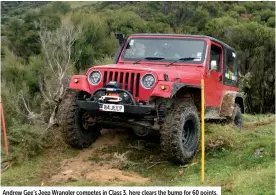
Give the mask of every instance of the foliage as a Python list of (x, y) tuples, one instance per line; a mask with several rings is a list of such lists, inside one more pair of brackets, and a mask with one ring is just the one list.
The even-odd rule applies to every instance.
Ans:
[[(235, 48), (238, 54), (242, 77), (241, 89), (246, 95), (247, 108), (250, 113), (261, 113), (274, 112), (275, 104), (275, 2), (211, 2), (167, 2), (163, 1), (119, 2), (106, 1), (89, 3), (77, 2), (2, 2), (1, 22), (1, 39), (2, 75), (1, 79), (2, 85), (2, 98), (4, 103), (8, 127), (16, 126), (19, 132), (18, 124), (30, 123), (34, 126), (33, 113), (41, 113), (46, 122), (49, 118), (49, 105), (45, 103), (45, 97), (40, 88), (42, 78), (50, 81), (54, 80), (54, 75), (44, 69), (50, 65), (45, 59), (45, 52), (39, 40), (39, 33), (42, 29), (39, 24), (45, 24), (49, 32), (55, 32), (61, 25), (64, 18), (70, 17), (75, 26), (82, 26), (82, 34), (73, 43), (70, 63), (76, 73), (83, 72), (91, 65), (111, 63), (118, 46), (115, 34), (118, 30), (128, 35), (134, 33), (170, 33), (203, 34), (212, 36), (225, 42)], [(32, 108), (32, 113), (28, 112), (25, 108)]]
[(40, 104), (39, 100), (40, 98), (39, 91), (38, 80), (40, 73), (40, 67), (42, 64), (41, 58), (39, 56), (35, 56), (31, 57), (28, 64), (25, 63), (23, 59), (14, 55), (13, 53), (6, 49), (4, 49), (5, 57), (2, 62), (2, 75), (1, 80), (2, 86), (2, 96), (5, 108), (7, 122), (8, 126), (13, 125), (14, 122), (19, 123), (24, 123), (28, 118), (28, 114), (24, 108), (24, 106), (20, 94), (23, 94), (28, 101), (28, 105), (38, 110), (40, 109)]
[(73, 13), (71, 17), (75, 25), (81, 24), (83, 27), (83, 35), (78, 39), (74, 45), (74, 55), (77, 59), (75, 68), (78, 71), (85, 69), (94, 64), (96, 60), (102, 58), (107, 55), (110, 56), (114, 54), (118, 45), (117, 41), (115, 38), (114, 34), (110, 34), (109, 29), (108, 31), (108, 26), (104, 19), (101, 18), (96, 14), (92, 16), (87, 13), (83, 13), (80, 11), (76, 11), (78, 12)]
[[(70, 15), (74, 23), (83, 25), (83, 34), (75, 43), (73, 49), (73, 57), (77, 62), (75, 66), (75, 71), (78, 72), (84, 70), (106, 56), (113, 56), (118, 48), (118, 44), (113, 33), (119, 31), (128, 35), (134, 33), (150, 32), (155, 33), (170, 33), (203, 34), (209, 35), (226, 42), (238, 51), (241, 68), (241, 74), (251, 73), (253, 78), (250, 82), (251, 89), (246, 91), (247, 95), (248, 112), (257, 113), (273, 112), (275, 107), (274, 104), (275, 92), (274, 88), (275, 78), (274, 68), (275, 60), (275, 40), (274, 36), (275, 18), (275, 2), (154, 2), (96, 2), (92, 4), (81, 5), (71, 4), (76, 9), (70, 8), (69, 3), (57, 2), (48, 4), (41, 7), (39, 11), (33, 12), (28, 12), (20, 17), (12, 18), (6, 25), (7, 39), (12, 43), (9, 47), (21, 56), (29, 56), (40, 52), (40, 45), (32, 40), (36, 40), (37, 32), (33, 27), (33, 20), (34, 16), (38, 17), (49, 25), (51, 29), (56, 29), (60, 22), (60, 18), (65, 14)], [(21, 48), (17, 50), (13, 47)], [(22, 32), (25, 36), (21, 36)]]
[(9, 128), (9, 132), (8, 137), (11, 152), (12, 152), (10, 156), (8, 158), (14, 163), (20, 163), (31, 158), (32, 157), (36, 156), (39, 154), (41, 154), (46, 146), (46, 131), (42, 129), (41, 129), (37, 126), (25, 124), (23, 125), (15, 125), (11, 128)]
[[(249, 98), (247, 99), (248, 103), (248, 107), (250, 108), (249, 112), (255, 112), (259, 113), (270, 112), (274, 112), (275, 104), (267, 104), (267, 102), (273, 102), (275, 98), (275, 56), (275, 39), (274, 30), (269, 28), (264, 28), (259, 24), (255, 22), (251, 22), (242, 25), (240, 24), (234, 27), (234, 32), (231, 38), (233, 45), (236, 45), (237, 50), (239, 54), (242, 65), (241, 68), (241, 72), (243, 75), (249, 72), (252, 73), (252, 79), (250, 83), (251, 87), (251, 90), (246, 92)], [(250, 97), (257, 98), (257, 102), (250, 99)], [(239, 40), (243, 40), (242, 42)]]
[(31, 56), (40, 54), (41, 53), (40, 49), (39, 38), (38, 34), (39, 30), (36, 25), (36, 23), (40, 23), (47, 24), (47, 28), (54, 30), (59, 26), (60, 22), (60, 17), (61, 17), (70, 10), (69, 4), (61, 2), (54, 2), (43, 6), (40, 10), (36, 10), (32, 9), (28, 10), (27, 7), (22, 14), (16, 17), (8, 17), (5, 23), (3, 23), (1, 27), (2, 29), (2, 33), (7, 39), (9, 48), (17, 55), (24, 58), (26, 61)]

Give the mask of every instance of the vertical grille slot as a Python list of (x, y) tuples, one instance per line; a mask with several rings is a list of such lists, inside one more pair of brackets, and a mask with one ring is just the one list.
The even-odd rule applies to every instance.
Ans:
[(108, 75), (107, 71), (104, 71), (104, 77), (103, 78), (104, 88), (107, 83), (107, 73)]
[(129, 77), (128, 75), (128, 81), (127, 90), (130, 91), (131, 91), (131, 73), (128, 73)]
[(130, 90), (133, 95), (134, 93), (134, 89), (133, 91), (135, 83), (134, 76), (136, 75), (133, 73), (131, 73), (131, 77), (130, 82), (131, 82), (130, 86)]
[(131, 94), (135, 97), (139, 97), (139, 91), (140, 77), (140, 73), (122, 72), (104, 71), (103, 78), (104, 86), (110, 82), (111, 81), (116, 81), (122, 84), (122, 88), (131, 92)]
[(124, 74), (125, 73), (121, 72), (120, 73), (119, 79), (120, 77), (119, 81), (122, 85), (123, 83), (123, 78)]
[(129, 74), (130, 73), (126, 73), (125, 82), (125, 86), (123, 86), (124, 89), (129, 90), (128, 88)]
[(139, 87), (140, 77), (140, 73), (138, 73), (137, 76), (136, 81), (135, 79), (136, 85), (136, 89), (134, 93), (135, 93), (135, 97), (139, 97)]
[(126, 87), (126, 81), (125, 83), (126, 77), (126, 73), (123, 74), (122, 88), (125, 89), (126, 89), (125, 85)]
[(107, 75), (106, 84), (109, 82), (110, 72), (107, 72)]
[(109, 71), (109, 81), (108, 79), (109, 82), (112, 81), (113, 74), (112, 70), (110, 73)]
[(118, 72), (115, 72), (115, 76), (113, 77), (116, 77), (112, 80), (117, 81), (118, 81)]

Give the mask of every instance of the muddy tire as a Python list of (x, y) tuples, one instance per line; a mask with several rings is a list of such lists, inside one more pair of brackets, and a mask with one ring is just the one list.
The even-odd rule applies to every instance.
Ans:
[(235, 104), (232, 116), (227, 118), (227, 122), (230, 123), (231, 123), (240, 128), (242, 128), (243, 124), (242, 115), (241, 109), (239, 105), (240, 104)]
[(65, 119), (63, 127), (63, 137), (65, 142), (71, 146), (77, 148), (85, 148), (90, 146), (100, 135), (101, 126), (97, 124), (90, 124), (88, 125), (83, 123), (83, 118), (87, 116), (91, 118), (91, 116), (84, 110), (78, 107), (77, 103), (76, 105), (76, 100), (80, 97), (80, 93), (72, 93), (68, 98), (68, 104), (64, 114), (65, 115)]
[(176, 100), (173, 104), (165, 120), (160, 132), (161, 136), (161, 147), (164, 152), (165, 156), (170, 160), (177, 164), (184, 164), (190, 161), (196, 153), (198, 145), (200, 138), (200, 121), (198, 111), (196, 107), (193, 103), (188, 102), (184, 102), (180, 100)]

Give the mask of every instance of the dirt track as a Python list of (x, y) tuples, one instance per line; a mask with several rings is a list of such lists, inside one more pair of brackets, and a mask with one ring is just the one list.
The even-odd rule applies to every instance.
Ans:
[(136, 173), (132, 172), (128, 172), (120, 170), (120, 168), (124, 162), (123, 155), (117, 155), (105, 153), (101, 150), (114, 146), (119, 145), (121, 140), (126, 138), (125, 136), (119, 135), (114, 131), (110, 131), (104, 130), (102, 134), (98, 140), (90, 147), (81, 151), (75, 158), (65, 160), (62, 162), (58, 172), (51, 177), (49, 183), (53, 184), (56, 183), (61, 183), (70, 181), (74, 181), (82, 179), (88, 180), (100, 183), (103, 182), (108, 182), (112, 184), (133, 183), (145, 183), (149, 181), (149, 178), (144, 178)]
[[(160, 155), (159, 143), (152, 142), (147, 140), (133, 140), (133, 136), (127, 132), (119, 130), (103, 130), (102, 134), (92, 146), (86, 149), (78, 150), (74, 150), (69, 146), (64, 145), (60, 147), (52, 147), (59, 149), (54, 151), (50, 150), (45, 168), (43, 168), (42, 185), (55, 185), (66, 184), (72, 182), (90, 182), (94, 185), (130, 185), (135, 184), (142, 185), (151, 182), (152, 178), (145, 178), (138, 173), (137, 167), (142, 170), (147, 170), (161, 163), (164, 168), (169, 162)], [(231, 126), (226, 126), (226, 134), (222, 137), (218, 131), (208, 132), (208, 138), (206, 144), (206, 151), (213, 152), (222, 148), (232, 148), (237, 138), (235, 132), (240, 135), (244, 132), (266, 125), (273, 124), (275, 121), (274, 117), (268, 117), (260, 120), (254, 120), (246, 122), (242, 131), (233, 130)], [(73, 151), (78, 152), (73, 157), (62, 157), (62, 154), (68, 154)], [(195, 158), (187, 167), (195, 165), (198, 167), (199, 159)], [(230, 134), (232, 133), (227, 134), (228, 131), (233, 131), (234, 135)], [(58, 168), (52, 169), (53, 165)], [(128, 170), (133, 170), (136, 172), (131, 172)], [(134, 168), (128, 168), (133, 165)], [(64, 159), (61, 161), (56, 159)], [(57, 161), (59, 162), (57, 166)]]

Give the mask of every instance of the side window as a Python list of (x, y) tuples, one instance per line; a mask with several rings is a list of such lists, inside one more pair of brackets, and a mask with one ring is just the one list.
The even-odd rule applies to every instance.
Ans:
[(227, 49), (226, 50), (226, 61), (224, 71), (225, 84), (236, 86), (238, 81), (238, 63), (236, 53), (234, 51)]
[(211, 46), (211, 50), (210, 59), (209, 69), (211, 69), (211, 61), (216, 61), (217, 67), (216, 71), (219, 72), (221, 67), (222, 51), (221, 47), (219, 47), (215, 45), (212, 44)]

